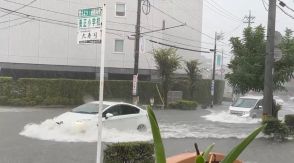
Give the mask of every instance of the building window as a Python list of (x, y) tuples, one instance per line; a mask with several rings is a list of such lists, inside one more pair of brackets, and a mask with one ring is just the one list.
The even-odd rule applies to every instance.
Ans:
[(125, 52), (124, 51), (124, 40), (118, 39), (115, 40), (114, 52), (121, 53)]
[(116, 3), (116, 16), (125, 16), (126, 11), (126, 7), (125, 3)]

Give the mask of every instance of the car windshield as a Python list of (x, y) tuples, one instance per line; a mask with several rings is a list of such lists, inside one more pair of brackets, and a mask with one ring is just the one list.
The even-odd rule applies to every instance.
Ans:
[(243, 98), (239, 98), (236, 102), (232, 104), (233, 107), (237, 107), (248, 108), (253, 108), (257, 101), (257, 99), (251, 99)]
[[(81, 105), (73, 109), (72, 108), (72, 112), (80, 113), (93, 114), (99, 113), (98, 112), (99, 104), (97, 103), (87, 103), (82, 105)], [(103, 104), (103, 111), (106, 107), (110, 106), (108, 105)]]

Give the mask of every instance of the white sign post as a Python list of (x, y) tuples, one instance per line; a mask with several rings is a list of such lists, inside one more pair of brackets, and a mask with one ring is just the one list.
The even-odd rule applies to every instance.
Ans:
[(101, 55), (100, 74), (100, 78), (99, 97), (99, 104), (98, 123), (98, 131), (97, 148), (97, 156), (96, 163), (100, 163), (101, 162), (102, 146), (102, 120), (103, 102), (103, 97), (104, 79), (104, 58), (105, 54), (106, 38), (106, 5), (104, 4), (102, 9), (103, 11), (102, 17), (103, 15), (102, 22), (102, 34)]
[[(99, 104), (98, 121), (98, 127), (97, 148), (97, 152), (96, 163), (101, 163), (102, 145), (102, 122), (103, 100), (104, 78), (104, 61), (106, 41), (106, 6), (104, 3), (103, 8), (95, 8), (85, 9), (79, 10), (79, 23), (77, 40), (78, 44), (86, 44), (101, 43), (101, 54), (100, 75), (99, 100)], [(101, 18), (102, 15), (102, 20)]]

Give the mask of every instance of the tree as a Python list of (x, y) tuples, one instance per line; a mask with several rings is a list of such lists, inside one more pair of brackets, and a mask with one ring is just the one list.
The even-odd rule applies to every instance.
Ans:
[(153, 50), (153, 53), (156, 65), (156, 67), (158, 70), (161, 78), (161, 82), (163, 90), (164, 103), (166, 106), (167, 102), (167, 94), (170, 87), (170, 85), (174, 71), (181, 67), (180, 64), (181, 57), (178, 56), (176, 52), (177, 50), (173, 48), (168, 48), (166, 49), (161, 48)]
[[(243, 35), (243, 39), (236, 37), (230, 39), (232, 46), (232, 51), (234, 55), (234, 59), (230, 63), (228, 67), (231, 71), (231, 73), (226, 74), (226, 78), (231, 86), (233, 87), (234, 92), (240, 94), (244, 94), (251, 90), (258, 92), (262, 92), (264, 87), (264, 77), (265, 59), (266, 49), (265, 30), (263, 26), (258, 26), (254, 29), (250, 27), (244, 29)], [(284, 89), (283, 84), (293, 78), (294, 64), (294, 38), (291, 30), (287, 29), (284, 37), (283, 35), (283, 40), (279, 47), (282, 51), (283, 54), (280, 60), (274, 62), (274, 79), (273, 86), (275, 90)]]
[(202, 78), (201, 75), (201, 70), (199, 68), (200, 62), (199, 64), (198, 60), (193, 60), (189, 61), (186, 61), (185, 64), (185, 70), (187, 74), (189, 81), (189, 88), (190, 92), (190, 96), (193, 100), (194, 94), (194, 92), (196, 88), (197, 80), (201, 79)]

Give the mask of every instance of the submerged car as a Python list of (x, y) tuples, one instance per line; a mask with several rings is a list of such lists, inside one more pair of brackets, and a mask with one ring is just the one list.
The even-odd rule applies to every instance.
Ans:
[[(103, 126), (110, 129), (125, 130), (131, 130), (146, 131), (149, 126), (149, 122), (148, 118), (147, 111), (142, 109), (139, 107), (131, 104), (120, 102), (111, 102), (103, 101), (103, 110), (102, 117)], [(79, 106), (75, 108), (70, 112), (64, 113), (54, 119), (55, 123), (59, 125), (71, 125), (74, 127), (78, 128), (82, 131), (84, 127), (90, 125), (95, 126), (99, 125), (98, 123), (98, 119), (99, 101), (94, 101)]]
[(262, 115), (263, 110), (262, 107), (263, 96), (242, 96), (244, 97), (239, 97), (229, 108), (230, 115), (231, 114), (238, 115), (240, 116), (256, 118), (257, 117), (261, 117)]

